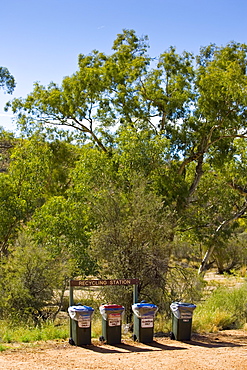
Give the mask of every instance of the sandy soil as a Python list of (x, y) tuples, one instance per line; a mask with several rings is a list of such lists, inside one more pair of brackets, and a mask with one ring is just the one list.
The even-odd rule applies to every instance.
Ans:
[(95, 369), (118, 370), (128, 369), (129, 370), (155, 370), (159, 369), (184, 370), (191, 370), (195, 369), (200, 370), (225, 370), (230, 369), (235, 370), (243, 370), (247, 369), (247, 331), (225, 331), (216, 334), (198, 335), (193, 335), (191, 341), (186, 343), (172, 340), (167, 337), (158, 338), (154, 338), (154, 342), (150, 344), (142, 344), (134, 342), (131, 340), (123, 340), (121, 344), (113, 346), (102, 344), (95, 340), (90, 346), (80, 347), (71, 346), (66, 342), (52, 342), (40, 343), (36, 346), (32, 348), (28, 347), (8, 350), (0, 354), (0, 369), (11, 370), (28, 370), (32, 369), (63, 370), (77, 369), (84, 370)]

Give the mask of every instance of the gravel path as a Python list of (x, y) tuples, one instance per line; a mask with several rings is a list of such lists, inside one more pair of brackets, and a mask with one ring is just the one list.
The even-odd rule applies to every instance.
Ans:
[(225, 370), (229, 369), (234, 370), (247, 370), (247, 331), (225, 331), (216, 334), (200, 335), (193, 335), (190, 342), (186, 342), (173, 341), (167, 337), (155, 338), (154, 342), (150, 344), (142, 344), (134, 342), (131, 340), (123, 340), (121, 345), (112, 346), (101, 343), (95, 340), (90, 346), (80, 347), (71, 346), (66, 342), (53, 342), (39, 343), (33, 348), (30, 347), (8, 350), (0, 354), (0, 369), (9, 370), (28, 370), (32, 369), (43, 370), (76, 370), (102, 369), (109, 370), (155, 370), (159, 369), (184, 370)]

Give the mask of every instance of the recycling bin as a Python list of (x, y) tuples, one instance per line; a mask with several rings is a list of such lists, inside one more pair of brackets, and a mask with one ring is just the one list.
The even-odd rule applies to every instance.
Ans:
[(144, 302), (140, 302), (142, 303), (136, 303), (132, 305), (132, 309), (134, 313), (134, 322), (133, 335), (133, 339), (142, 343), (149, 343), (153, 342), (154, 324), (154, 318), (158, 308), (155, 304), (151, 304)]
[(174, 339), (180, 341), (189, 341), (191, 338), (192, 320), (193, 312), (196, 307), (196, 305), (188, 303), (177, 302), (173, 302), (170, 306), (173, 315), (172, 316), (172, 331), (170, 335), (171, 339)]
[(69, 343), (78, 346), (87, 345), (91, 344), (91, 320), (93, 316), (94, 310), (93, 308), (88, 306), (82, 305), (76, 305), (74, 306), (69, 306), (68, 310), (70, 318), (70, 336)]
[(125, 309), (122, 305), (112, 304), (104, 304), (99, 307), (101, 315), (102, 315), (102, 335), (100, 338), (101, 341), (106, 341), (107, 344), (117, 344), (121, 343), (121, 336), (122, 316), (123, 314)]

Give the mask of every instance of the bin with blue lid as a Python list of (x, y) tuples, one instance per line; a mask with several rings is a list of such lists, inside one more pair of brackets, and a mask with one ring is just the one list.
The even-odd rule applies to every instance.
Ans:
[(140, 342), (141, 343), (149, 343), (153, 342), (154, 324), (154, 318), (158, 308), (155, 304), (148, 303), (141, 301), (143, 302), (133, 304), (132, 309), (134, 313), (134, 320), (133, 339)]
[(196, 307), (196, 305), (189, 303), (177, 302), (173, 302), (170, 306), (172, 313), (172, 331), (170, 334), (171, 339), (174, 339), (180, 341), (190, 341), (191, 339), (192, 322), (193, 312)]
[(70, 336), (69, 343), (76, 346), (89, 345), (91, 344), (91, 321), (93, 316), (94, 310), (92, 307), (84, 305), (78, 304), (80, 305), (69, 306), (68, 310), (70, 318)]
[(102, 335), (100, 338), (101, 341), (105, 341), (108, 344), (117, 344), (121, 343), (121, 336), (122, 318), (125, 309), (124, 306), (115, 304), (102, 304), (99, 308), (100, 312), (102, 316)]

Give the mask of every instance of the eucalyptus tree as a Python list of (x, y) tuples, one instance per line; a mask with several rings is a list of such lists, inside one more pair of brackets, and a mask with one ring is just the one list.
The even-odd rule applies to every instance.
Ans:
[(75, 201), (69, 197), (61, 196), (53, 196), (42, 205), (42, 207), (36, 209), (26, 228), (27, 232), (37, 246), (41, 245), (48, 255), (55, 260), (59, 259), (63, 262), (65, 270), (63, 276), (68, 279), (79, 275), (83, 277), (94, 274), (96, 267), (95, 261), (90, 257), (88, 249), (89, 242), (90, 230), (88, 219), (88, 208), (86, 203), (82, 201)]
[(9, 256), (1, 261), (1, 275), (0, 288), (2, 299), (0, 303), (0, 316), (14, 322), (23, 322), (31, 324), (32, 321), (37, 324), (46, 319), (55, 318), (61, 306), (65, 288), (67, 287), (66, 275), (68, 267), (64, 264), (62, 255), (54, 257), (41, 245), (37, 245), (22, 232), (15, 241), (14, 246)]
[[(184, 51), (180, 56), (173, 47), (161, 54), (156, 63), (148, 54), (147, 37), (138, 38), (133, 30), (125, 30), (114, 40), (111, 56), (95, 50), (89, 55), (78, 55), (78, 71), (71, 76), (63, 79), (61, 86), (53, 83), (46, 87), (36, 83), (33, 91), (24, 99), (15, 99), (9, 104), (18, 116), (19, 124), (26, 130), (52, 125), (73, 128), (82, 134), (83, 138), (99, 148), (106, 156), (113, 155), (117, 149), (126, 160), (131, 148), (124, 144), (124, 133), (139, 135), (143, 131), (150, 142), (163, 142), (163, 151), (159, 154), (160, 165), (155, 168), (151, 167), (153, 156), (139, 156), (141, 152), (132, 150), (133, 158), (121, 164), (119, 160), (115, 169), (123, 171), (124, 165), (141, 167), (152, 184), (154, 191), (163, 196), (164, 203), (176, 217), (172, 218), (174, 234), (193, 230), (199, 239), (203, 233), (207, 253), (200, 267), (200, 272), (204, 271), (216, 245), (218, 236), (232, 227), (235, 221), (244, 215), (247, 209), (245, 190), (241, 192), (240, 188), (245, 188), (234, 170), (231, 177), (225, 169), (242, 160), (241, 151), (241, 144), (246, 138), (247, 93), (246, 59), (247, 45), (233, 42), (221, 47), (210, 45), (201, 49), (198, 57)], [(148, 149), (143, 141), (142, 153)], [(216, 189), (220, 195), (215, 202)], [(225, 193), (230, 195), (227, 203)], [(138, 162), (137, 158), (141, 158), (142, 162)], [(102, 173), (108, 173), (105, 168)]]
[(0, 67), (0, 88), (1, 88), (5, 91), (10, 94), (13, 93), (14, 89), (16, 85), (15, 80), (13, 76), (6, 67)]
[[(9, 149), (13, 147), (13, 145), (14, 135), (7, 132), (0, 126), (0, 172), (6, 171), (7, 165), (8, 167), (9, 157)], [(16, 85), (14, 77), (10, 74), (9, 70), (5, 67), (0, 67), (0, 89), (2, 89), (6, 92), (10, 94), (12, 94)]]
[(18, 193), (13, 185), (11, 177), (9, 175), (1, 173), (0, 176), (0, 205), (1, 203), (0, 212), (0, 260), (3, 256), (7, 256), (9, 251), (9, 245), (14, 242), (23, 219), (26, 211), (26, 203), (24, 199), (19, 198)]
[(5, 131), (3, 127), (0, 126), (0, 173), (7, 172), (9, 166), (10, 160), (11, 150), (14, 146), (17, 140), (16, 139), (14, 134), (10, 132)]
[(78, 157), (79, 148), (73, 145), (68, 142), (55, 140), (50, 142), (44, 136), (36, 134), (32, 138), (26, 139), (15, 139), (6, 170), (0, 173), (1, 190), (0, 191), (1, 204), (0, 219), (0, 242), (1, 254), (7, 255), (10, 247), (13, 243), (18, 231), (25, 227), (27, 222), (31, 219), (35, 211), (38, 209), (52, 197), (61, 196), (65, 196), (70, 183), (70, 169), (73, 168)]
[(132, 117), (134, 112), (142, 112), (138, 99), (138, 93), (134, 93), (134, 88), (142, 75), (146, 74), (146, 69), (149, 59), (146, 53), (147, 46), (144, 39), (138, 39), (134, 31), (125, 30), (114, 42), (112, 55), (108, 56), (101, 52), (95, 50), (89, 55), (80, 54), (78, 58), (78, 71), (71, 76), (63, 79), (61, 87), (54, 83), (46, 87), (36, 83), (33, 92), (24, 99), (14, 99), (11, 105), (14, 112), (19, 112), (19, 123), (24, 127), (28, 127), (28, 124), (34, 125), (34, 119), (41, 124), (48, 124), (71, 127), (82, 133), (85, 138), (89, 138), (103, 150), (107, 151), (103, 136), (107, 136), (107, 128), (116, 125), (122, 117), (122, 111), (126, 117)]

